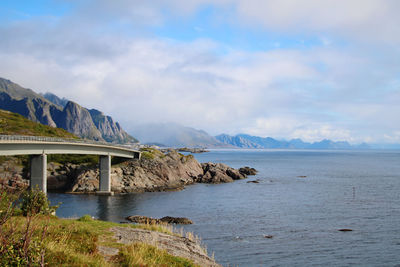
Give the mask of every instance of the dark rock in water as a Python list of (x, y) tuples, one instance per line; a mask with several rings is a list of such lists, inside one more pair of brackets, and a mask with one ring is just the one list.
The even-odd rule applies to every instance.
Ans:
[(256, 175), (258, 171), (256, 169), (246, 166), (241, 168), (240, 167), (239, 171), (241, 174), (248, 175)]
[(246, 183), (254, 183), (258, 184), (259, 182), (259, 180), (252, 180), (254, 181), (249, 181)]
[(268, 238), (269, 239), (273, 238), (273, 235), (264, 235), (264, 238)]
[(165, 223), (172, 224), (193, 224), (193, 223), (190, 219), (182, 217), (176, 217), (166, 216), (160, 219), (137, 215), (133, 215), (135, 216), (129, 216), (125, 218), (127, 220), (134, 223), (145, 224), (167, 224)]
[(133, 215), (135, 216), (129, 216), (125, 218), (125, 219), (134, 223), (145, 224), (158, 224), (163, 223), (158, 219), (156, 219), (149, 217), (137, 215)]
[(160, 221), (171, 224), (193, 224), (193, 223), (190, 219), (182, 217), (174, 217), (166, 216), (164, 217), (159, 219)]
[(338, 231), (344, 232), (348, 232), (353, 231), (352, 229), (348, 229), (344, 228), (346, 229), (339, 229)]
[(178, 148), (177, 151), (182, 152), (198, 153), (210, 152), (208, 150), (200, 148), (189, 148), (185, 147), (183, 148)]
[(307, 178), (307, 176), (296, 176), (299, 178)]

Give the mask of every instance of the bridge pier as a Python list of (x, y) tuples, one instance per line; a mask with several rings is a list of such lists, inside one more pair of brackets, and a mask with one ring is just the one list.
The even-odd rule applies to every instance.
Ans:
[(100, 190), (95, 193), (102, 195), (113, 195), (113, 193), (111, 190), (111, 158), (110, 154), (105, 156), (101, 155), (100, 157), (99, 155), (99, 168), (100, 172), (99, 183), (99, 189)]
[(47, 193), (47, 157), (46, 153), (41, 155), (32, 155), (30, 158), (30, 188), (34, 190), (37, 186), (40, 191)]

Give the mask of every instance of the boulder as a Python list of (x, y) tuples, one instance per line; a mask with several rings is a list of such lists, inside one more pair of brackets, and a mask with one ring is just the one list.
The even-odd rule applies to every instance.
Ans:
[(240, 167), (239, 171), (241, 174), (249, 176), (247, 175), (256, 175), (258, 171), (256, 169), (246, 166), (241, 168)]
[(257, 179), (257, 180), (248, 181), (247, 183), (254, 183), (258, 184), (260, 180)]
[(166, 216), (159, 219), (159, 220), (166, 223), (171, 224), (193, 224), (193, 223), (190, 219), (182, 217), (174, 217)]

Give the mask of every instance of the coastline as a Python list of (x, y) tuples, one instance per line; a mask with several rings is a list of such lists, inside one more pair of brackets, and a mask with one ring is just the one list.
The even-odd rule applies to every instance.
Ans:
[[(142, 151), (142, 159), (125, 161), (112, 166), (111, 173), (111, 190), (117, 194), (130, 193), (174, 191), (183, 190), (185, 186), (197, 183), (227, 183), (246, 178), (250, 175), (255, 175), (257, 171), (249, 167), (243, 167), (239, 169), (235, 169), (225, 164), (208, 162), (206, 163), (200, 163), (195, 159), (193, 155), (186, 155), (179, 153), (175, 150), (168, 150), (165, 154), (159, 150), (148, 148)], [(99, 172), (97, 166), (89, 163), (76, 164), (48, 162), (48, 170), (47, 187), (49, 192), (58, 192), (74, 194), (95, 194), (99, 187)], [(0, 178), (0, 187), (9, 188), (26, 188), (29, 183), (27, 178), (29, 175), (24, 166), (15, 158), (11, 157), (8, 161), (3, 162), (0, 166), (3, 171)]]

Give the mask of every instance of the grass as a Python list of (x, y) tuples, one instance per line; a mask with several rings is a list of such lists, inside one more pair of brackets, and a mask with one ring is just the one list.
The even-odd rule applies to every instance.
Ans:
[(53, 137), (68, 138), (79, 139), (71, 133), (70, 133), (63, 129), (59, 128), (55, 128), (38, 123), (29, 120), (19, 114), (3, 110), (0, 110), (0, 135), (19, 135), (38, 136)]
[[(48, 266), (196, 266), (190, 260), (170, 255), (165, 251), (149, 245), (141, 243), (136, 243), (129, 245), (125, 245), (118, 243), (114, 240), (113, 235), (108, 229), (115, 226), (124, 227), (130, 227), (162, 232), (168, 234), (173, 234), (172, 227), (168, 227), (161, 225), (143, 225), (121, 224), (96, 220), (87, 215), (77, 219), (61, 219), (54, 216), (49, 216), (37, 215), (33, 221), (32, 229), (34, 229), (31, 244), (45, 250), (44, 261)], [(26, 217), (18, 216), (13, 216), (3, 227), (4, 230), (15, 228), (15, 236), (22, 234), (26, 223)], [(98, 245), (117, 248), (120, 250), (119, 254), (108, 259), (104, 258), (97, 250)], [(44, 236), (43, 229), (47, 229)]]
[(194, 266), (193, 262), (187, 259), (170, 255), (165, 250), (160, 250), (153, 246), (141, 243), (133, 243), (132, 245), (126, 246), (120, 250), (119, 256), (119, 263), (123, 266), (172, 266), (170, 267), (179, 266)]
[(156, 149), (152, 148), (141, 148), (141, 158), (144, 159), (148, 159), (163, 158), (165, 157), (164, 153)]

